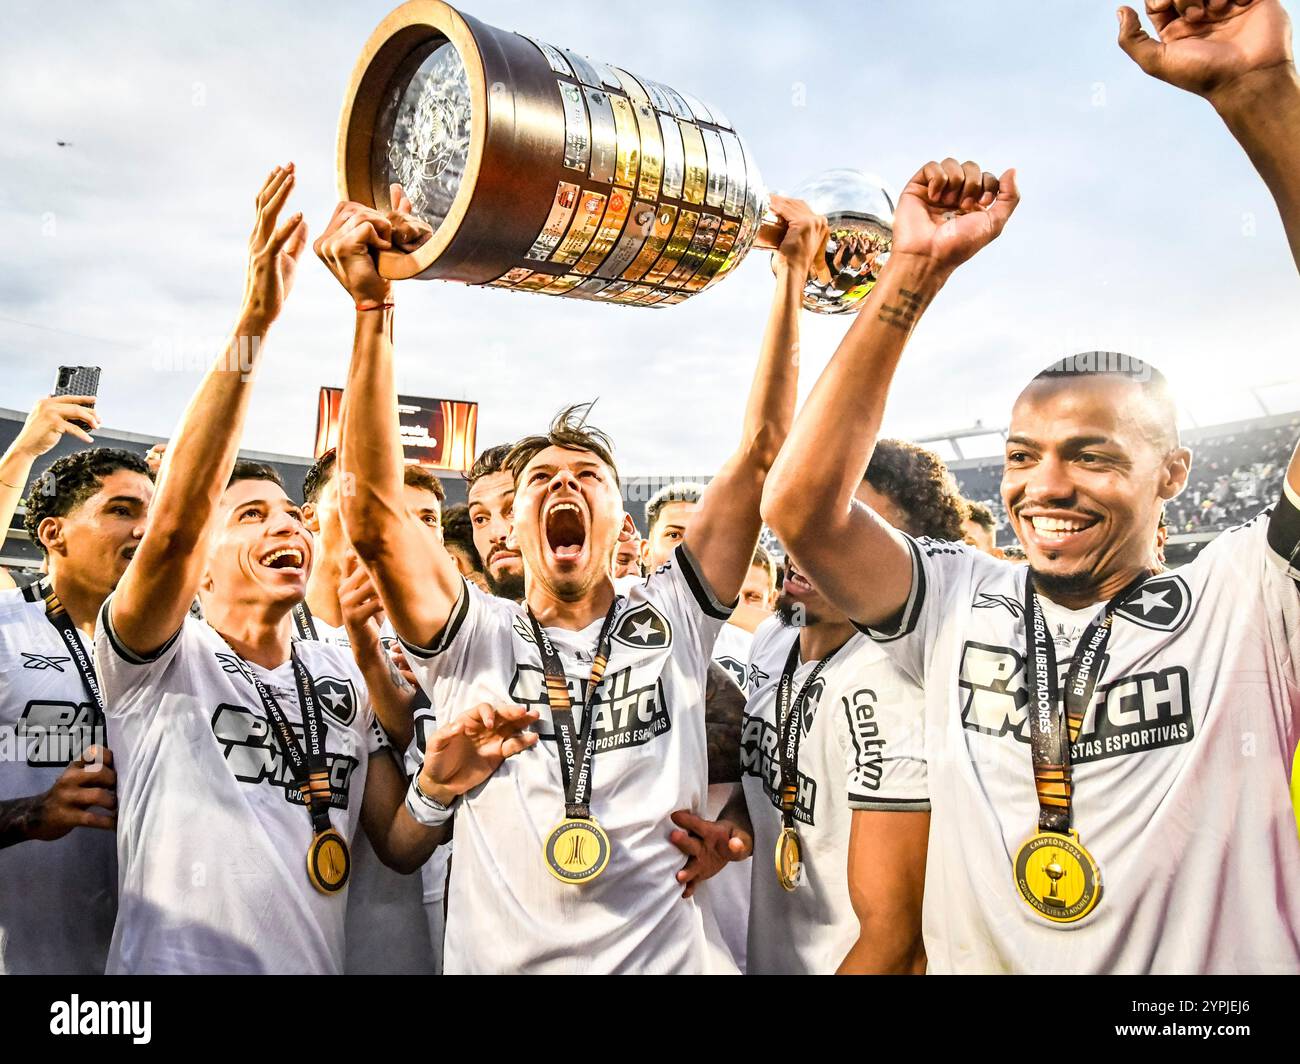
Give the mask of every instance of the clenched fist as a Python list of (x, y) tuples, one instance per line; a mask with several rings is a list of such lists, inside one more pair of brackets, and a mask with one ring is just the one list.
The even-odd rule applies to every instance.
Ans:
[(958, 163), (953, 157), (940, 162), (929, 162), (913, 176), (902, 191), (895, 214), (891, 259), (918, 259), (947, 275), (996, 238), (1002, 231), (1019, 202), (1014, 170), (1008, 170), (998, 178), (972, 162)]

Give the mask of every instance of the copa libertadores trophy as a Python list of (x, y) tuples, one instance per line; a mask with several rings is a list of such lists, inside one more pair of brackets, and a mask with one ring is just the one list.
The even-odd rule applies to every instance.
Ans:
[[(339, 126), (338, 165), (341, 197), (387, 210), (391, 182), (403, 185), (415, 214), (433, 233), (412, 251), (381, 253), (379, 268), (386, 277), (437, 279), (637, 306), (668, 306), (709, 288), (730, 273), (751, 248), (779, 246), (784, 226), (770, 213), (764, 185), (744, 142), (721, 111), (682, 91), (530, 37), (486, 25), (438, 0), (411, 0), (388, 15), (371, 36), (354, 70)], [(877, 180), (854, 170), (832, 170), (792, 191), (829, 219), (830, 237), (805, 286), (804, 306), (823, 313), (854, 312), (873, 285), (891, 246), (893, 202)]]

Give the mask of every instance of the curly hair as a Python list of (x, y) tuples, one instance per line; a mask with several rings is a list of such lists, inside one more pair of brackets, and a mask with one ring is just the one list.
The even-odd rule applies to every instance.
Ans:
[(80, 451), (57, 460), (32, 481), (27, 494), (24, 526), (32, 542), (38, 545), (43, 553), (48, 553), (38, 534), (39, 526), (45, 518), (66, 516), (76, 510), (100, 490), (104, 478), (120, 470), (138, 473), (154, 480), (143, 456), (118, 448), (99, 447)]
[(613, 445), (609, 435), (587, 423), (586, 417), (594, 403), (570, 405), (559, 412), (546, 433), (522, 438), (511, 446), (503, 462), (503, 467), (508, 469), (517, 485), (522, 472), (531, 460), (548, 447), (555, 446), (570, 450), (589, 452), (602, 461), (613, 472), (615, 483), (619, 484), (619, 476), (613, 457)]
[(934, 452), (913, 443), (882, 438), (877, 443), (864, 477), (873, 489), (889, 497), (906, 515), (908, 527), (903, 530), (914, 536), (960, 542), (963, 538), (962, 522), (966, 515), (966, 508), (954, 479), (943, 462)]
[(997, 521), (991, 509), (982, 502), (967, 499), (965, 503), (967, 508), (967, 517), (991, 533), (996, 532)]

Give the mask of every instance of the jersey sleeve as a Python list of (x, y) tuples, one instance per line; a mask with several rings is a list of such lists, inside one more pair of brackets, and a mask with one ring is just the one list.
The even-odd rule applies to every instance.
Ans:
[[(1204, 580), (1203, 594), (1208, 593), (1227, 627), (1240, 628), (1244, 634), (1254, 629), (1244, 611), (1254, 611), (1271, 644), (1271, 654), (1293, 691), (1300, 689), (1300, 498), (1287, 484), (1278, 503), (1245, 524), (1219, 534), (1187, 568)], [(1293, 716), (1300, 712), (1300, 699), (1292, 697), (1289, 711)]]
[(111, 621), (111, 594), (100, 609), (95, 632), (95, 665), (108, 717), (131, 713), (152, 712), (159, 702), (156, 697), (138, 698), (146, 689), (158, 690), (163, 676), (181, 667), (186, 651), (197, 639), (196, 626), (201, 623), (188, 616), (174, 635), (154, 653), (146, 656), (138, 655), (125, 646), (114, 632)]
[(926, 538), (916, 539), (905, 535), (912, 562), (912, 579), (908, 598), (896, 622), (883, 629), (876, 629), (854, 622), (855, 627), (884, 648), (897, 667), (917, 684), (925, 682), (927, 650), (933, 646), (946, 619), (951, 616), (965, 590), (968, 596), (976, 559), (987, 557), (962, 544)]
[(645, 582), (645, 595), (668, 613), (671, 621), (678, 628), (684, 627), (688, 640), (700, 648), (705, 658), (711, 659), (714, 646), (722, 627), (730, 617), (737, 603), (725, 604), (719, 600), (705, 578), (699, 563), (683, 543), (676, 548), (671, 559), (654, 572)]
[(438, 721), (445, 724), (469, 707), (460, 705), (462, 698), (447, 699), (446, 688), (439, 694), (438, 687), (459, 678), (469, 688), (478, 672), (488, 672), (498, 661), (500, 654), (509, 653), (511, 624), (514, 614), (511, 603), (487, 595), (462, 580), (461, 592), (444, 629), (429, 646), (422, 647), (401, 639), (412, 671), (432, 705), (446, 705), (446, 719)]
[(930, 810), (924, 738), (924, 693), (886, 658), (856, 672), (836, 688), (834, 705), (836, 732), (845, 762), (848, 806), (855, 810), (916, 812)]
[(1300, 497), (1285, 480), (1282, 497), (1269, 515), (1266, 538), (1267, 548), (1267, 559), (1272, 567), (1290, 586), (1291, 591), (1300, 585)]
[(374, 702), (370, 701), (370, 692), (366, 684), (362, 683), (356, 689), (361, 692), (361, 706), (363, 706), (363, 729), (365, 733), (365, 749), (372, 755), (393, 747), (386, 732), (380, 722), (380, 716), (374, 710)]
[(413, 723), (413, 737), (404, 755), (404, 765), (408, 778), (417, 775), (422, 767), (428, 741), (438, 726), (436, 718), (430, 707), (415, 709)]

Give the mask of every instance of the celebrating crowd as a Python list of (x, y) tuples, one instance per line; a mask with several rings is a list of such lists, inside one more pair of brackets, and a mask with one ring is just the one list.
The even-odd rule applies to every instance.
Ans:
[[(988, 510), (967, 507), (935, 454), (879, 434), (893, 375), (911, 334), (952, 275), (1004, 232), (1020, 200), (1015, 176), (948, 159), (921, 166), (898, 197), (889, 263), (797, 414), (800, 298), (828, 226), (801, 201), (772, 197), (787, 230), (774, 259), (776, 286), (734, 451), (708, 485), (670, 484), (646, 505), (644, 539), (626, 509), (613, 442), (578, 405), (479, 456), (468, 473), (467, 507), (446, 510), (439, 479), (403, 461), (394, 378), (394, 288), (376, 269), (377, 254), (426, 236), (397, 185), (388, 211), (341, 202), (313, 248), (357, 308), (338, 447), (317, 460), (297, 501), (272, 468), (238, 458), (257, 367), (286, 303), (309, 242), (302, 214), (286, 215), (295, 168), (275, 167), (258, 194), (244, 296), (227, 349), (207, 372), (157, 464), (118, 449), (88, 447), (32, 476), (34, 461), (66, 434), (89, 442), (100, 421), (91, 396), (45, 398), (0, 463), (0, 518), (26, 499), (26, 527), (46, 559), (39, 581), (0, 592), (0, 727), (0, 972), (208, 973), (409, 971), (567, 973), (1263, 972), (1300, 970), (1300, 847), (1287, 785), (1300, 727), (1300, 465), (1293, 457), (1278, 497), (1175, 573), (1163, 569), (1156, 529), (1191, 468), (1163, 376), (1141, 360), (1090, 353), (1056, 362), (1026, 384), (1011, 413), (1001, 500), (1027, 565), (995, 555)], [(1154, 37), (1122, 7), (1118, 43), (1145, 73), (1210, 101), (1272, 192), (1300, 265), (1300, 88), (1280, 0), (1147, 0)], [(780, 571), (758, 541), (766, 523), (786, 551)]]

